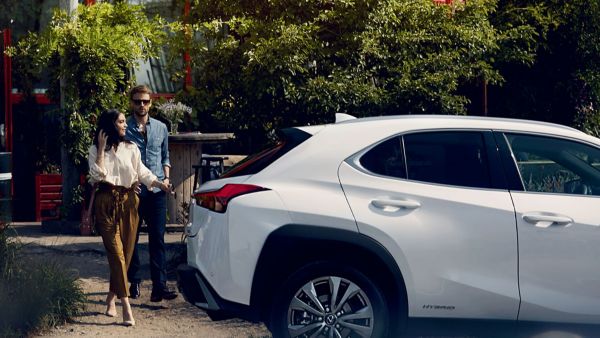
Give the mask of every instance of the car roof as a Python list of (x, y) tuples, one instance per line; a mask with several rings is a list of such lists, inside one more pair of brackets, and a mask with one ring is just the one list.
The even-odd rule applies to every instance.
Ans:
[(343, 121), (333, 124), (337, 127), (342, 128), (353, 126), (360, 126), (366, 130), (371, 127), (384, 128), (393, 128), (398, 133), (409, 131), (414, 131), (432, 129), (485, 129), (501, 131), (521, 131), (531, 133), (536, 133), (579, 138), (593, 143), (598, 144), (600, 140), (571, 127), (558, 124), (540, 121), (519, 119), (491, 117), (446, 115), (391, 115), (389, 116), (368, 117)]
[(550, 133), (560, 130), (560, 134), (565, 133), (579, 136), (588, 135), (578, 130), (567, 126), (541, 121), (507, 118), (472, 116), (446, 115), (390, 115), (388, 116), (367, 117), (352, 119), (345, 119), (340, 122), (326, 125), (319, 125), (299, 126), (294, 128), (302, 130), (312, 135), (315, 135), (326, 127), (337, 125), (363, 125), (392, 124), (396, 125), (399, 123), (405, 126), (398, 131), (413, 129), (420, 129), (428, 127), (437, 129), (445, 125), (449, 128), (457, 128), (503, 130), (517, 130)]
[(567, 126), (541, 121), (508, 118), (492, 117), (472, 116), (450, 115), (397, 115), (370, 117), (359, 118), (350, 120), (346, 120), (336, 124), (344, 124), (361, 123), (376, 122), (383, 123), (387, 121), (403, 120), (407, 121), (414, 120), (423, 120), (435, 124), (435, 122), (445, 122), (450, 121), (462, 123), (466, 127), (475, 127), (480, 128), (484, 125), (488, 125), (490, 129), (496, 129), (495, 127), (510, 125), (511, 129), (518, 125), (559, 128), (570, 131), (581, 132), (576, 129)]

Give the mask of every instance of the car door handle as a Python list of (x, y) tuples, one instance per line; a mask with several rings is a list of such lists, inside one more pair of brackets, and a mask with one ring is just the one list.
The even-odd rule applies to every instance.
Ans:
[(550, 226), (554, 224), (564, 226), (568, 226), (573, 223), (573, 219), (569, 217), (565, 216), (555, 215), (551, 215), (535, 213), (527, 213), (522, 215), (522, 219), (529, 223), (535, 224), (536, 227), (544, 228), (548, 228)]
[(382, 209), (391, 211), (390, 208), (401, 209), (418, 209), (421, 205), (419, 202), (411, 200), (386, 199), (375, 199), (370, 202), (376, 207)]

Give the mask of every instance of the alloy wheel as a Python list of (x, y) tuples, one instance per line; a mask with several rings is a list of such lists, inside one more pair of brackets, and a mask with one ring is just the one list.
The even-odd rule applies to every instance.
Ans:
[(292, 298), (288, 308), (287, 319), (289, 337), (372, 337), (374, 323), (376, 319), (374, 315), (373, 307), (367, 294), (355, 283), (345, 278), (333, 276), (325, 276), (308, 281), (298, 290)]

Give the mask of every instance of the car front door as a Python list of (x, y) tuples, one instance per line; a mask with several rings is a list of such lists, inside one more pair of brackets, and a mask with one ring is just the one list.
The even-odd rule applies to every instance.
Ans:
[(506, 133), (502, 138), (508, 142), (514, 158), (513, 168), (517, 168), (526, 191), (511, 191), (516, 211), (519, 243), (519, 277), (522, 302), (519, 314), (519, 320), (533, 320), (565, 322), (600, 323), (600, 149), (592, 145), (554, 137), (513, 133)]
[(499, 157), (491, 131), (451, 131), (421, 132), (396, 136), (381, 142), (342, 163), (339, 169), (339, 177), (360, 232), (378, 241), (394, 256), (404, 276), (408, 297), (409, 313), (410, 317), (439, 317), (517, 319), (519, 302), (517, 268), (517, 242), (514, 210), (510, 195), (503, 182)]

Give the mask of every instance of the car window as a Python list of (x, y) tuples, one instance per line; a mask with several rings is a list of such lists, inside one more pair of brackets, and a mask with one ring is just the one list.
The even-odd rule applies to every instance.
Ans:
[(366, 169), (376, 174), (398, 178), (406, 178), (406, 172), (402, 147), (402, 137), (394, 137), (375, 146), (362, 156), (360, 160), (361, 165)]
[(244, 159), (219, 176), (219, 178), (224, 178), (256, 174), (270, 165), (285, 154), (293, 149), (311, 137), (312, 135), (298, 128), (287, 128), (285, 129), (279, 130), (277, 135), (278, 141), (275, 145), (269, 147), (257, 153), (248, 156)]
[(483, 134), (479, 132), (459, 131), (451, 132), (430, 132), (405, 135), (403, 138), (406, 156), (407, 173), (408, 179), (436, 183), (470, 187), (491, 188), (491, 180), (487, 154)]
[(580, 143), (557, 138), (516, 134), (505, 134), (512, 151), (526, 191), (588, 195), (600, 195), (600, 149)]

